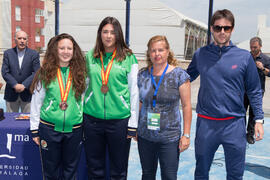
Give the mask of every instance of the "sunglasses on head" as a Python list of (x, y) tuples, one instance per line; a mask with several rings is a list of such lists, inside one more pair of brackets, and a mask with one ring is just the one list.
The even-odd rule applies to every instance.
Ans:
[(224, 26), (214, 25), (213, 28), (214, 31), (217, 32), (221, 32), (222, 30), (223, 28), (224, 30), (224, 32), (228, 33), (232, 31), (232, 26)]

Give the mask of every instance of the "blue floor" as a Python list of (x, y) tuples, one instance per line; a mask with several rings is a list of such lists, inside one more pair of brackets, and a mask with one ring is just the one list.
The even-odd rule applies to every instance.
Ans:
[[(263, 180), (270, 179), (270, 117), (265, 117), (264, 132), (265, 130), (264, 139), (261, 141), (257, 142), (253, 145), (247, 145), (246, 158), (246, 163), (244, 175), (244, 180)], [(195, 133), (196, 115), (194, 111), (191, 133), (191, 144), (188, 150), (180, 154), (180, 159), (178, 173), (178, 179), (185, 180), (190, 180), (194, 179), (195, 162), (194, 151), (194, 139)], [(226, 173), (223, 149), (224, 148), (220, 147), (215, 155), (214, 161), (211, 167), (210, 174), (210, 180), (226, 180)], [(129, 171), (128, 180), (139, 180), (141, 175), (141, 170), (137, 148), (137, 143), (133, 142), (131, 148), (129, 166)], [(157, 179), (161, 179), (160, 176), (160, 170), (157, 173)]]
[[(266, 116), (265, 120), (264, 129), (265, 132), (263, 140), (252, 145), (247, 145), (246, 159), (246, 163), (244, 176), (244, 180), (265, 180), (270, 179), (270, 118)], [(191, 133), (191, 144), (188, 150), (180, 154), (180, 158), (178, 174), (178, 179), (185, 180), (192, 180), (195, 168), (194, 145), (195, 128), (196, 120), (196, 115), (193, 111), (193, 117)], [(221, 146), (215, 155), (215, 159), (211, 167), (210, 174), (210, 180), (226, 180), (226, 174), (223, 150)], [(128, 180), (137, 180), (141, 179), (141, 168), (137, 148), (137, 142), (132, 142), (130, 154)], [(5, 105), (2, 94), (0, 94), (0, 108), (3, 108), (5, 111)], [(160, 176), (160, 172), (158, 169), (157, 175), (157, 179), (161, 179)]]

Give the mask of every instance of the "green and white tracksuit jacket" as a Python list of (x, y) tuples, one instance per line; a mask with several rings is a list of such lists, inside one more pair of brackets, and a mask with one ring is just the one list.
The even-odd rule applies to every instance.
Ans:
[[(109, 90), (105, 95), (101, 91), (102, 82), (101, 73), (102, 64), (100, 58), (93, 58), (93, 49), (87, 53), (86, 58), (89, 82), (87, 88), (84, 99), (84, 113), (97, 118), (107, 120), (118, 119), (122, 119), (130, 117), (128, 124), (128, 133), (134, 135), (135, 131), (137, 127), (138, 120), (139, 102), (139, 97), (137, 83), (138, 63), (136, 58), (133, 54), (128, 56), (121, 62), (114, 59), (112, 67), (109, 76), (108, 84)], [(105, 70), (111, 58), (112, 53), (106, 53), (103, 58)]]
[[(67, 133), (68, 132), (72, 132), (72, 128), (79, 127), (82, 122), (83, 118), (83, 104), (82, 99), (76, 100), (75, 93), (72, 89), (72, 85), (71, 85), (69, 93), (67, 100), (68, 108), (64, 111), (60, 109), (59, 105), (61, 102), (61, 95), (57, 78), (57, 76), (50, 84), (46, 90), (43, 83), (41, 90), (39, 84), (37, 89), (40, 91), (35, 90), (32, 96), (31, 104), (30, 121), (30, 129), (33, 135), (36, 136), (38, 132), (38, 127), (40, 122), (49, 125), (54, 126), (55, 131)], [(62, 77), (64, 84), (64, 88), (68, 77), (69, 69), (68, 67), (64, 75), (62, 71)]]

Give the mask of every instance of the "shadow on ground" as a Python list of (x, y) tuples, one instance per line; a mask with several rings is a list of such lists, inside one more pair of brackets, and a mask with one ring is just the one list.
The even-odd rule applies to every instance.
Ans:
[(265, 178), (270, 179), (270, 167), (269, 167), (262, 165), (250, 163), (245, 163), (245, 171), (249, 171), (261, 177)]

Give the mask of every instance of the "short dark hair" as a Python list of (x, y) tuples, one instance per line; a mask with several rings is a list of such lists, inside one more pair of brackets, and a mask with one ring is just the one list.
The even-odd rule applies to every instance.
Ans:
[(231, 22), (232, 26), (233, 27), (234, 27), (235, 21), (234, 17), (231, 11), (227, 9), (222, 9), (224, 10), (217, 10), (213, 15), (210, 22), (210, 25), (213, 26), (216, 20), (218, 20), (224, 18)]
[(260, 37), (254, 37), (250, 39), (250, 44), (256, 42), (258, 42), (261, 47), (262, 45), (262, 41)]

